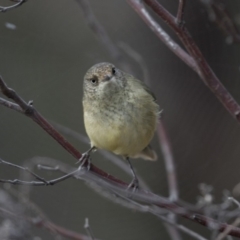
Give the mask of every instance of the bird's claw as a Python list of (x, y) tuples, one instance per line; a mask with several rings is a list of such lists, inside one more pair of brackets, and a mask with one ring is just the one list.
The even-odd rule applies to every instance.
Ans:
[(127, 188), (127, 190), (131, 189), (134, 193), (135, 192), (139, 189), (139, 182), (137, 178), (135, 176), (130, 183)]
[(76, 163), (76, 164), (80, 163), (79, 170), (81, 170), (84, 166), (85, 168), (85, 166), (87, 162), (87, 166), (86, 167), (88, 171), (89, 171), (91, 167), (91, 162), (90, 155), (87, 151), (87, 153), (83, 153), (81, 157)]

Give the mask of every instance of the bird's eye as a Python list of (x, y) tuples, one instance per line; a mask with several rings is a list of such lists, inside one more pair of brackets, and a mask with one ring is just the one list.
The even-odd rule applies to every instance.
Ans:
[(98, 82), (98, 78), (96, 77), (94, 77), (90, 79), (91, 83), (94, 85), (96, 85)]
[(112, 74), (115, 75), (116, 71), (115, 67), (113, 67), (112, 70)]

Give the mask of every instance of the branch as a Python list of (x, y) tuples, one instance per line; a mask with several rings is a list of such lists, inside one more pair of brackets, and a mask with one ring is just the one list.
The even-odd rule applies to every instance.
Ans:
[[(55, 122), (51, 121), (51, 122), (56, 129), (57, 130), (61, 133), (71, 137), (81, 142), (89, 145), (89, 138), (80, 133), (77, 132), (67, 127)], [(121, 159), (115, 155), (107, 151), (105, 151), (99, 150), (99, 153), (103, 156), (121, 169), (125, 172), (130, 176), (132, 176), (132, 174), (128, 164)], [(145, 189), (150, 190), (148, 186), (145, 182), (142, 177), (138, 175), (138, 179), (141, 187), (142, 186)]]
[[(12, 89), (8, 87), (0, 75), (0, 88), (3, 94), (9, 98), (15, 101), (15, 103), (12, 103), (5, 100), (6, 101), (0, 101), (0, 104), (5, 105), (3, 106), (8, 107), (24, 114), (29, 117), (34, 121), (44, 130), (51, 136), (66, 150), (77, 160), (81, 158), (82, 154), (69, 143), (62, 135), (58, 133), (48, 121), (33, 107), (32, 102), (27, 103)], [(128, 184), (114, 177), (98, 168), (92, 164), (91, 165), (91, 171), (96, 174), (100, 177), (107, 179), (126, 188)], [(14, 104), (17, 103), (18, 107)]]
[[(22, 167), (21, 166), (8, 162), (5, 161), (0, 158), (0, 164), (4, 164), (12, 167), (17, 168), (19, 169), (27, 172), (38, 180), (42, 182), (44, 185), (48, 185), (48, 182), (44, 179), (31, 171), (28, 168)], [(0, 181), (1, 182), (2, 182), (1, 178)]]
[(165, 45), (175, 54), (184, 62), (191, 68), (195, 71), (199, 70), (198, 69), (194, 59), (184, 50), (171, 38), (151, 16), (146, 9), (142, 1), (138, 0), (127, 0), (127, 1), (132, 8), (136, 11), (143, 20), (149, 27)]
[(173, 155), (168, 137), (162, 120), (160, 118), (157, 130), (158, 137), (160, 141), (160, 145), (165, 163), (168, 180), (169, 190), (169, 195), (170, 201), (176, 202), (178, 199), (179, 195), (178, 191), (178, 187), (176, 173)]
[[(168, 182), (169, 196), (169, 200), (173, 202), (177, 202), (179, 197), (179, 194), (177, 181), (176, 172), (173, 154), (172, 151), (169, 139), (162, 119), (159, 119), (159, 122), (157, 128), (157, 134), (160, 142), (160, 146), (165, 164), (165, 166)], [(172, 214), (169, 214), (168, 218), (174, 222), (176, 223), (176, 215)], [(171, 232), (176, 232), (177, 235), (176, 229), (173, 228)], [(178, 238), (174, 237), (173, 239), (179, 239), (179, 236)]]
[(125, 60), (123, 55), (116, 45), (113, 42), (104, 28), (100, 23), (94, 14), (91, 8), (90, 4), (88, 0), (76, 0), (76, 1), (79, 5), (84, 15), (84, 17), (89, 27), (96, 36), (108, 51), (110, 56), (114, 59), (123, 70), (127, 72), (131, 72), (131, 69), (129, 64), (127, 64)]
[(15, 4), (7, 7), (0, 6), (0, 12), (6, 12), (16, 8), (20, 6), (28, 0), (17, 0), (19, 1), (14, 1), (18, 3)]
[(171, 15), (162, 5), (155, 0), (144, 0), (145, 3), (174, 31), (185, 47), (188, 51), (189, 55), (183, 50), (171, 39), (169, 40), (168, 36), (150, 16), (145, 7), (139, 0), (127, 0), (134, 9), (143, 19), (151, 28), (157, 35), (173, 52), (199, 75), (202, 80), (207, 86), (214, 94), (233, 117), (240, 123), (240, 107), (235, 100), (223, 85), (212, 70), (203, 56), (201, 52), (196, 44), (188, 32), (185, 26), (179, 26), (176, 22), (176, 18)]
[[(160, 143), (160, 147), (162, 150), (163, 158), (165, 163), (165, 167), (168, 180), (169, 192), (170, 192), (169, 197), (170, 201), (175, 202), (178, 200), (178, 191), (176, 173), (174, 161), (172, 152), (169, 140), (167, 136), (167, 132), (163, 124), (163, 120), (159, 119), (158, 127), (157, 128), (157, 132)], [(131, 58), (132, 58), (138, 63), (142, 70), (144, 78), (143, 78), (145, 83), (150, 86), (151, 84), (151, 80), (146, 63), (145, 62), (141, 55), (125, 44), (121, 44), (121, 45)], [(178, 240), (182, 239), (177, 229), (172, 226), (166, 224), (166, 227), (172, 239)], [(168, 217), (172, 222), (176, 222), (176, 217), (175, 215), (171, 213)]]
[(184, 8), (186, 3), (186, 0), (179, 0), (179, 3), (178, 10), (176, 18), (176, 22), (179, 26), (182, 25), (183, 21)]
[(86, 230), (91, 240), (94, 240), (95, 239), (92, 231), (90, 227), (89, 220), (90, 219), (86, 218), (85, 221), (84, 227)]
[(213, 2), (215, 1), (210, 1), (200, 0), (200, 1), (206, 8), (207, 9), (210, 21), (214, 22), (229, 38), (228, 39), (228, 43), (233, 43), (231, 42), (240, 43), (240, 34), (238, 29), (236, 25), (223, 5), (223, 4)]
[(52, 222), (45, 219), (40, 218), (36, 218), (28, 217), (23, 215), (19, 215), (11, 211), (0, 207), (0, 212), (1, 212), (10, 216), (13, 217), (20, 219), (24, 219), (25, 220), (31, 224), (39, 228), (43, 228), (53, 233), (57, 233), (62, 236), (72, 240), (91, 240), (90, 238), (85, 235), (77, 233), (55, 224)]
[[(228, 234), (236, 237), (240, 238), (240, 228), (235, 227), (231, 225), (217, 221), (209, 217), (204, 216), (201, 211), (195, 207), (193, 208), (189, 206), (188, 207), (177, 204), (172, 202), (168, 199), (140, 189), (136, 192), (131, 192), (131, 195), (129, 197), (129, 191), (126, 191), (126, 188), (119, 185), (115, 184), (100, 177), (90, 171), (86, 171), (84, 175), (79, 175), (79, 170), (67, 167), (67, 172), (70, 171), (70, 173), (63, 176), (62, 178), (66, 177), (71, 174), (72, 177), (79, 178), (83, 178), (89, 182), (94, 182), (99, 187), (103, 187), (111, 192), (115, 192), (119, 196), (141, 202), (150, 205), (154, 205), (160, 208), (165, 209), (187, 219), (200, 224), (206, 227), (210, 226), (210, 224), (214, 225), (219, 232), (223, 232), (226, 228), (229, 230)], [(42, 186), (45, 183), (42, 181), (32, 184), (32, 182), (23, 182), (23, 184), (29, 183), (28, 185)], [(228, 214), (232, 217), (240, 215), (239, 211), (233, 213), (231, 212)], [(61, 166), (55, 163), (53, 163), (53, 166), (59, 166), (58, 170), (65, 171), (65, 169), (61, 169)], [(159, 214), (158, 210), (155, 212), (151, 211), (154, 215)], [(14, 184), (10, 181), (9, 182), (10, 184)], [(46, 161), (49, 163), (49, 160)]]

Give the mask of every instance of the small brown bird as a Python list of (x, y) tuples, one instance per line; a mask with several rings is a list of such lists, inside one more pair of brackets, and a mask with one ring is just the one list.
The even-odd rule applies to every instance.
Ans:
[(83, 85), (84, 92), (83, 99), (84, 121), (86, 130), (91, 142), (91, 150), (95, 148), (104, 149), (124, 157), (128, 162), (131, 168), (133, 176), (133, 180), (130, 185), (138, 186), (138, 180), (130, 162), (128, 158), (136, 158), (140, 157), (144, 159), (153, 161), (157, 159), (157, 155), (152, 149), (149, 144), (154, 134), (158, 122), (159, 112), (159, 107), (154, 96), (146, 85), (132, 76), (118, 69), (112, 63), (99, 63), (90, 68), (85, 75)]

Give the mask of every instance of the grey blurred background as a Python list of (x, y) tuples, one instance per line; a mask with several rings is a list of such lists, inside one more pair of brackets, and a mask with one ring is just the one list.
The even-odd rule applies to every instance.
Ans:
[[(167, 49), (125, 1), (116, 1), (108, 0), (102, 1), (90, 0), (94, 13), (115, 44), (123, 42), (134, 48), (145, 60), (153, 83), (152, 88), (164, 113), (163, 117), (171, 142), (175, 160), (181, 199), (195, 204), (199, 194), (198, 185), (203, 182), (213, 186), (215, 201), (220, 203), (224, 189), (231, 191), (240, 181), (240, 126), (228, 113), (209, 90), (205, 86), (198, 76)], [(96, 63), (104, 61), (114, 62), (103, 45), (97, 39), (87, 25), (80, 8), (75, 1), (53, 0), (29, 1), (19, 8), (9, 12), (0, 14), (0, 73), (8, 84), (13, 88), (26, 100), (34, 100), (34, 105), (47, 119), (55, 121), (85, 135), (82, 113), (82, 78), (87, 69)], [(88, 217), (95, 236), (100, 239), (131, 240), (140, 239), (170, 239), (161, 221), (152, 215), (135, 212), (118, 205), (99, 195), (83, 182), (70, 179), (52, 187), (33, 187), (31, 193), (31, 200), (37, 204), (53, 222), (75, 231), (85, 233), (83, 226), (85, 217)], [(240, 102), (240, 65), (239, 60), (240, 44), (226, 44), (226, 37), (209, 19), (205, 8), (197, 1), (187, 1), (185, 16), (186, 25), (214, 71), (238, 102)], [(0, 106), (0, 158), (22, 165), (26, 159), (36, 156), (46, 156), (58, 159), (73, 166), (75, 160), (30, 119), (18, 113)], [(167, 180), (163, 160), (156, 136), (152, 144), (160, 156), (156, 163), (134, 160), (133, 164), (138, 174), (142, 176), (154, 192), (163, 196), (168, 196)], [(94, 164), (121, 179), (130, 182), (130, 177), (96, 152), (93, 157)], [(227, 1), (222, 0), (237, 23), (240, 24), (240, 5), (238, 0)], [(19, 176), (16, 170), (0, 165), (0, 178), (15, 178)], [(160, 2), (174, 15), (177, 10), (178, 0), (161, 0)], [(142, 70), (135, 61), (122, 52), (131, 65), (135, 75), (142, 80)], [(46, 239), (52, 239), (51, 235), (44, 230), (31, 228), (33, 235)], [(83, 153), (89, 146), (69, 137), (67, 138)], [(187, 225), (203, 234), (210, 235), (205, 229), (184, 221)], [(167, 31), (177, 40), (174, 35), (162, 21), (158, 20)], [(56, 175), (40, 173), (49, 179)], [(9, 1), (0, 1), (0, 5), (9, 4)], [(9, 23), (15, 25), (14, 29), (9, 28)], [(192, 239), (184, 235), (183, 239)]]

